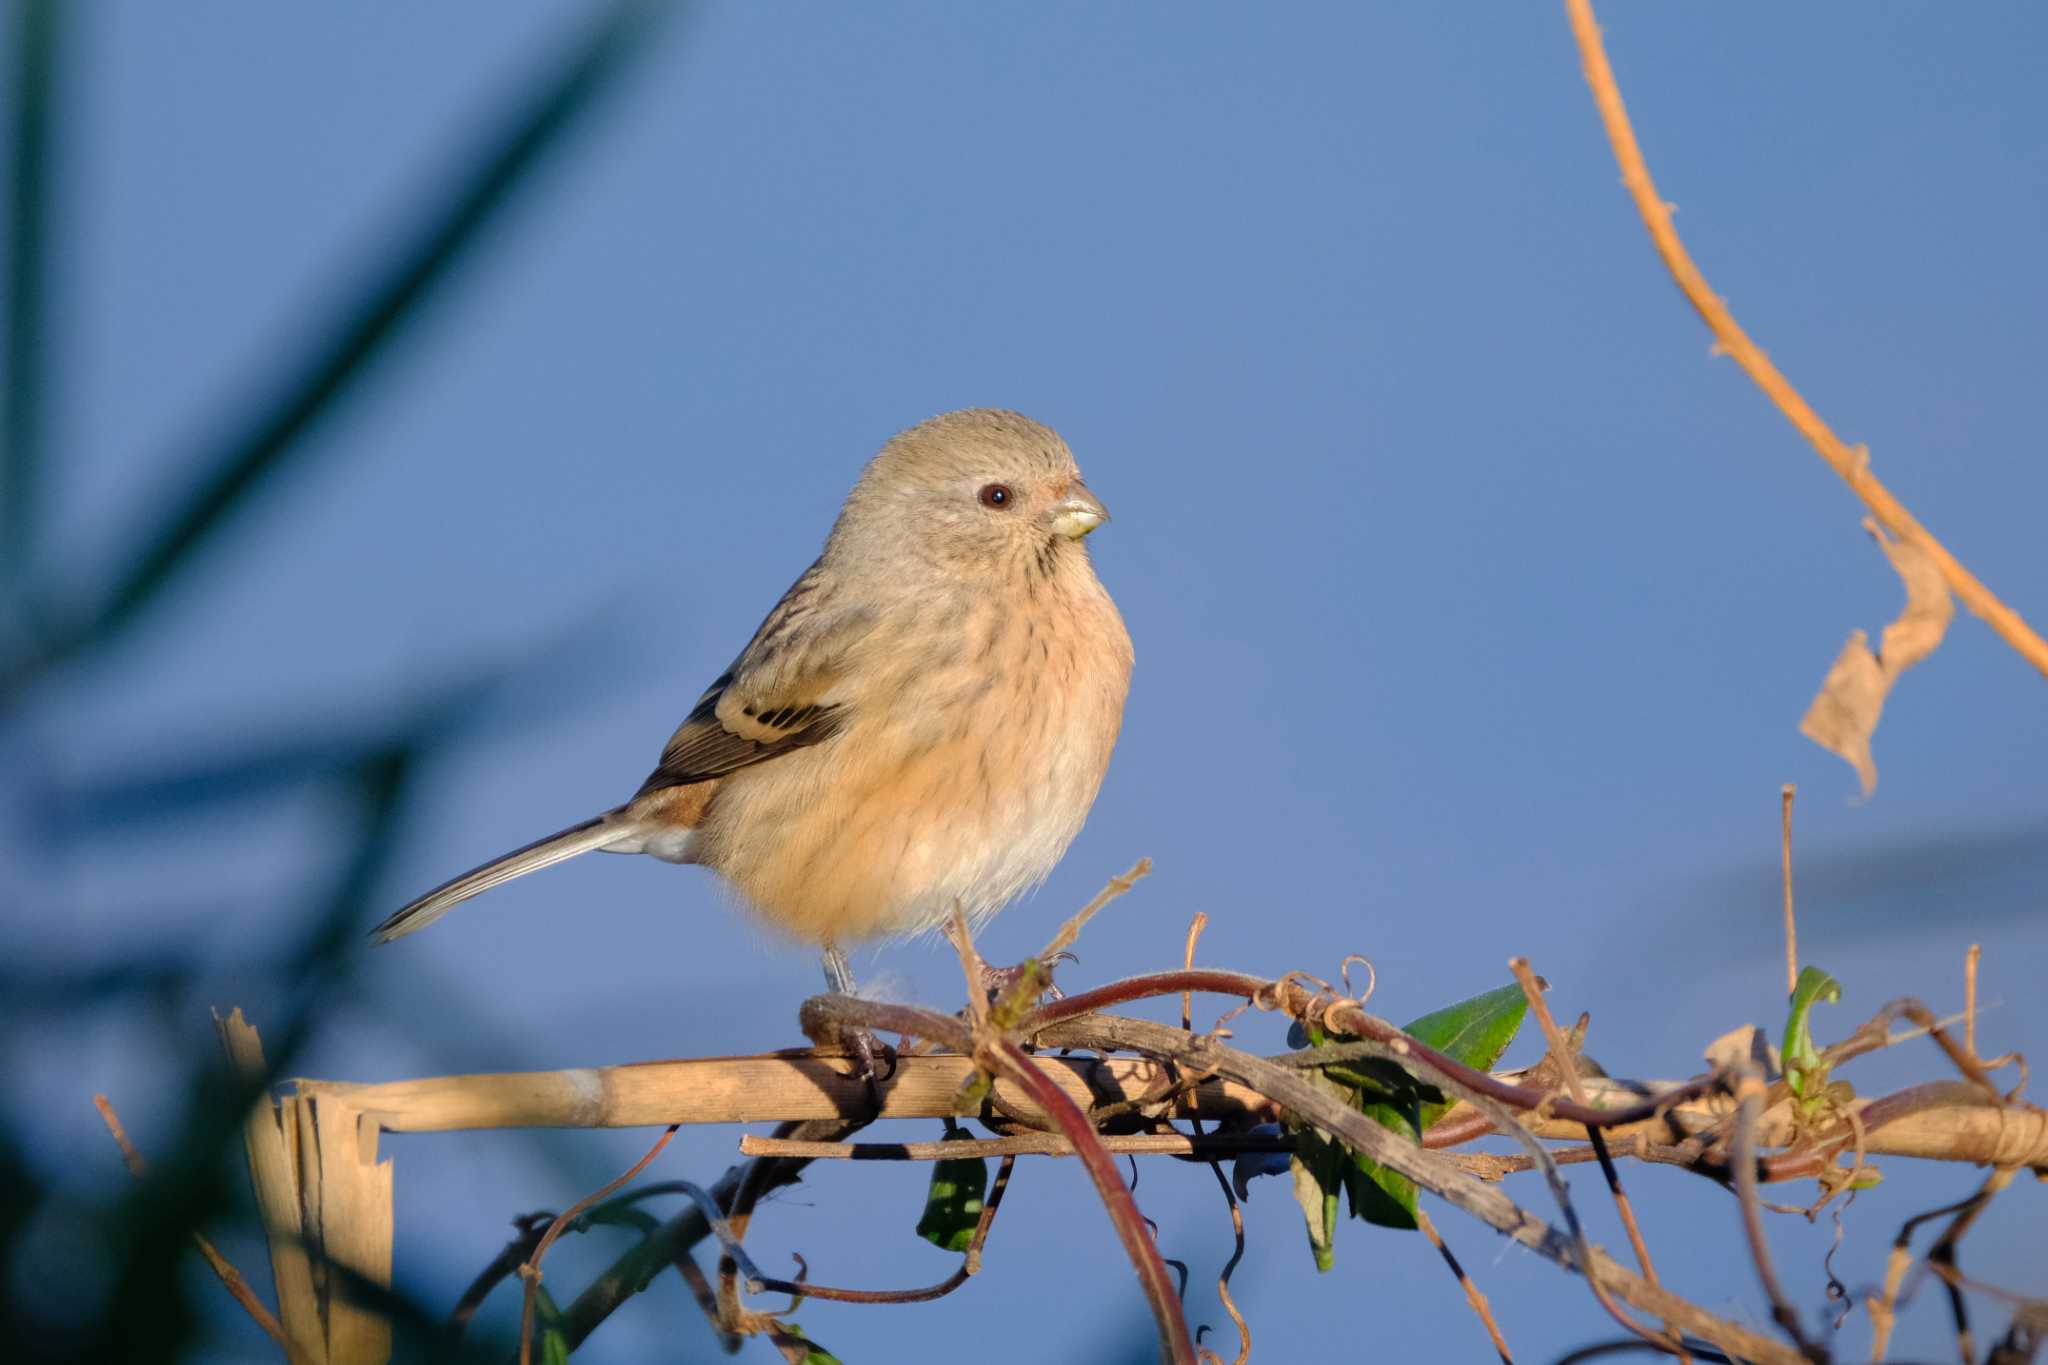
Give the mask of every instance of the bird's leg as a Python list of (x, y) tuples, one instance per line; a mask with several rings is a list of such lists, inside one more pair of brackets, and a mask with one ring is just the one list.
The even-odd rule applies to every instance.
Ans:
[(829, 989), (837, 994), (852, 995), (857, 993), (850, 962), (844, 951), (835, 944), (828, 943), (823, 954), (822, 965)]
[[(866, 1028), (844, 1030), (840, 1040), (850, 1053), (854, 1063), (854, 1075), (863, 1082), (877, 1114), (881, 1106), (879, 1083), (894, 1075), (896, 1064), (895, 1051)], [(828, 987), (833, 993), (852, 996), (857, 993), (849, 958), (838, 945), (827, 943), (822, 961)], [(877, 1070), (878, 1058), (887, 1064), (886, 1074)]]

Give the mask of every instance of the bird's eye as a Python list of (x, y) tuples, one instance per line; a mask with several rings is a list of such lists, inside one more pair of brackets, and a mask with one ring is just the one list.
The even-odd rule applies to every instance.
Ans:
[(993, 483), (980, 488), (978, 498), (982, 505), (994, 509), (1006, 508), (1012, 503), (1014, 495), (1012, 491), (1006, 484)]

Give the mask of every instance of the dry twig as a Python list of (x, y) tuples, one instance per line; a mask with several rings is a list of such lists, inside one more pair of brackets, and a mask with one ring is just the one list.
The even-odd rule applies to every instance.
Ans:
[(1799, 971), (1792, 866), (1792, 819), (1796, 788), (1794, 784), (1786, 783), (1781, 790), (1781, 859), (1784, 927), (1788, 997), (1796, 992)]
[(1460, 1285), (1471, 1308), (1480, 1319), (1504, 1365), (1513, 1365), (1512, 1354), (1491, 1311), (1489, 1302), (1449, 1248), (1425, 1211), (1418, 1208), (1416, 1212), (1417, 1226), (1438, 1252)]
[(1813, 410), (1735, 320), (1723, 300), (1714, 294), (1676, 233), (1670, 211), (1651, 178), (1605, 52), (1590, 0), (1566, 0), (1566, 8), (1589, 84), (1626, 185), (1658, 253), (1682, 292), (1711, 330), (1721, 350), (1736, 361), (1894, 536), (1917, 545), (1934, 563), (1952, 591), (2030, 663), (2048, 675), (2048, 643), (1952, 556), (1869, 471), (1867, 451), (1847, 446)]

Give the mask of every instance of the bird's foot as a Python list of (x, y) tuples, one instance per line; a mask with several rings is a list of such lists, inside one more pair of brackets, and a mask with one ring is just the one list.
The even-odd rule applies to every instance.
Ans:
[(851, 1028), (843, 1031), (837, 1039), (852, 1063), (851, 1076), (862, 1084), (874, 1116), (880, 1117), (883, 1101), (880, 1087), (894, 1078), (898, 1068), (898, 1055), (895, 1049), (867, 1028)]
[[(865, 1027), (838, 1027), (830, 1030), (852, 1061), (852, 1076), (862, 1082), (876, 1117), (881, 1111), (880, 1086), (895, 1076), (897, 1068), (897, 1052)], [(827, 945), (822, 961), (829, 989), (841, 995), (855, 995), (857, 991), (849, 962), (843, 951), (835, 945)]]

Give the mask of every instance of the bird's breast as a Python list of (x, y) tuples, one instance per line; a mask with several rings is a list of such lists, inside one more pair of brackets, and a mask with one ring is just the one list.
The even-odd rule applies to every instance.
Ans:
[(1095, 798), (1118, 733), (1131, 665), (1130, 643), (1116, 608), (1090, 574), (1079, 586), (1047, 585), (1001, 611), (982, 601), (961, 609), (942, 602), (894, 638), (880, 637), (848, 705), (850, 721), (831, 741), (730, 775), (706, 819), (703, 861), (717, 870), (770, 922), (801, 939), (842, 942), (935, 929), (958, 906), (973, 919), (983, 918), (1046, 876), (1079, 830)]

